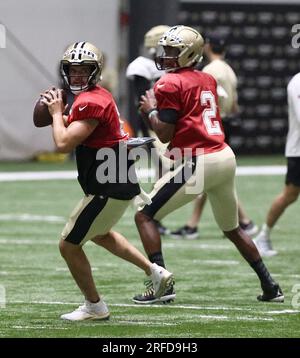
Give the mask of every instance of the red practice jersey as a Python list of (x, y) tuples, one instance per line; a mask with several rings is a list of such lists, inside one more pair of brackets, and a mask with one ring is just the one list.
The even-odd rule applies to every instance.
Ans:
[(155, 83), (154, 90), (158, 109), (175, 109), (178, 113), (178, 119), (175, 125), (175, 129), (174, 136), (170, 143), (169, 149), (178, 148), (182, 151), (186, 148), (191, 148), (194, 156), (196, 153), (196, 148), (203, 149), (204, 153), (210, 153), (222, 150), (227, 145), (224, 141), (224, 133), (217, 103), (217, 98), (216, 81), (211, 75), (198, 71), (192, 68), (184, 68), (173, 73), (168, 73)]
[(122, 140), (128, 139), (128, 135), (123, 131), (119, 116), (118, 110), (114, 100), (110, 92), (99, 86), (95, 86), (93, 89), (86, 92), (83, 92), (76, 96), (69, 115), (68, 120), (69, 124), (78, 120), (82, 120), (95, 119), (99, 121), (99, 124), (91, 134), (82, 144), (86, 146), (95, 148), (112, 147), (119, 143)]

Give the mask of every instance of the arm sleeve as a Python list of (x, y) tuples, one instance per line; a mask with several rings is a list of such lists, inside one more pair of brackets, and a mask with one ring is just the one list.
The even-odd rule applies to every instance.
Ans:
[(172, 124), (176, 124), (177, 121), (179, 116), (178, 117), (178, 112), (174, 109), (161, 109), (163, 110), (159, 111), (159, 120), (165, 123)]

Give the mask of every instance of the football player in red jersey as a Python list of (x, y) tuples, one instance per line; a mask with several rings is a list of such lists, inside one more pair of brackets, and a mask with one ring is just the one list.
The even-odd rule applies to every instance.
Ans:
[[(68, 47), (61, 62), (61, 73), (66, 85), (76, 96), (68, 117), (63, 116), (64, 107), (61, 90), (51, 89), (42, 94), (44, 103), (48, 105), (49, 110), (53, 118), (53, 137), (59, 152), (69, 152), (75, 148), (79, 182), (85, 194), (72, 213), (63, 231), (59, 246), (61, 253), (67, 264), (72, 275), (85, 298), (84, 304), (74, 311), (61, 316), (62, 319), (77, 321), (89, 319), (107, 319), (109, 315), (108, 308), (96, 289), (89, 262), (82, 248), (85, 243), (89, 240), (141, 268), (145, 272), (156, 287), (156, 298), (160, 297), (168, 287), (172, 274), (148, 260), (120, 234), (111, 230), (125, 211), (133, 197), (140, 193), (139, 185), (135, 181), (129, 180), (128, 172), (133, 162), (128, 159), (126, 169), (127, 180), (120, 182), (118, 173), (124, 168), (117, 166), (113, 168), (116, 180), (99, 180), (98, 168), (104, 161), (98, 160), (99, 149), (110, 148), (117, 157), (119, 152), (119, 144), (128, 138), (122, 130), (116, 104), (111, 94), (106, 90), (98, 85), (103, 65), (103, 57), (101, 52), (93, 45), (87, 42), (77, 42)], [(114, 164), (118, 163), (117, 159)]]
[[(148, 91), (141, 98), (141, 108), (150, 125), (163, 143), (169, 142), (169, 157), (175, 148), (182, 153), (182, 158), (178, 158), (176, 162), (180, 161), (180, 165), (174, 170), (165, 174), (156, 184), (150, 195), (152, 203), (136, 213), (136, 222), (144, 248), (151, 262), (155, 262), (161, 266), (165, 267), (161, 246), (161, 239), (153, 220), (160, 220), (168, 214), (196, 198), (202, 192), (206, 193), (211, 203), (216, 222), (227, 238), (231, 240), (259, 277), (263, 293), (256, 298), (261, 301), (272, 301), (281, 302), (285, 299), (279, 286), (271, 277), (250, 237), (240, 229), (238, 222), (237, 201), (234, 182), (236, 165), (234, 153), (224, 141), (224, 135), (217, 102), (216, 80), (210, 75), (199, 71), (193, 68), (202, 58), (204, 42), (202, 37), (195, 29), (179, 25), (173, 27), (162, 36), (159, 42), (160, 47), (157, 53), (156, 64), (159, 69), (166, 70), (167, 74), (160, 78), (154, 86), (154, 92)], [(155, 298), (149, 283), (145, 293), (134, 297), (134, 302), (143, 304), (152, 303)], [(171, 286), (164, 296), (166, 301), (175, 297), (174, 290)], [(187, 168), (192, 168), (187, 176), (182, 175)], [(185, 156), (187, 149), (191, 154), (189, 158)]]

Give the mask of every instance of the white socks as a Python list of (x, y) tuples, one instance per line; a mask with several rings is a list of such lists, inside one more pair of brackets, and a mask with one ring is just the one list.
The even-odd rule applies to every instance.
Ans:
[(272, 228), (268, 227), (266, 223), (265, 222), (262, 226), (262, 227), (261, 231), (265, 234), (267, 235), (265, 236), (269, 236), (270, 232), (271, 232)]

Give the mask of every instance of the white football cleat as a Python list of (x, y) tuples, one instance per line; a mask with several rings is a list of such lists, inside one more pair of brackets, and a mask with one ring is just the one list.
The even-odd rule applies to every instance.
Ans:
[(73, 321), (94, 320), (105, 320), (109, 319), (109, 315), (110, 315), (107, 307), (104, 301), (100, 301), (96, 303), (92, 303), (86, 300), (85, 300), (84, 304), (72, 312), (65, 314), (64, 314), (59, 318), (66, 320)]
[(153, 285), (154, 292), (154, 296), (157, 298), (161, 297), (168, 289), (172, 284), (173, 282), (173, 274), (168, 271), (164, 268), (154, 263), (153, 263), (150, 268), (151, 269), (151, 273), (150, 277), (152, 281)]
[(261, 230), (258, 235), (257, 235), (253, 241), (257, 248), (261, 256), (266, 257), (271, 257), (276, 255), (277, 253), (277, 251), (273, 250), (270, 238), (268, 234)]

